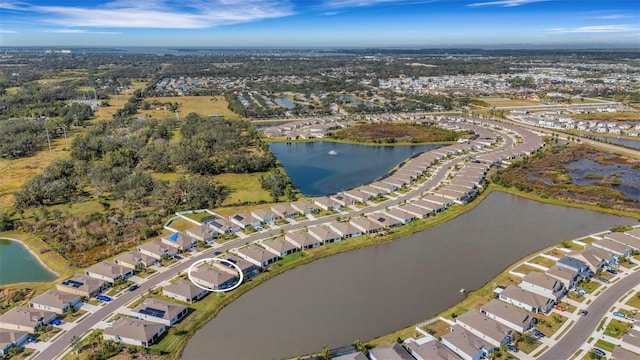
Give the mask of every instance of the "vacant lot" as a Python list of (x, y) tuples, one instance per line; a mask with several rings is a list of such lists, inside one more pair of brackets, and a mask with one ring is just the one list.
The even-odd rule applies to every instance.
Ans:
[[(180, 116), (185, 116), (192, 112), (203, 115), (216, 114), (221, 114), (227, 119), (237, 119), (241, 117), (227, 108), (228, 104), (226, 100), (221, 96), (183, 96), (179, 97), (151, 97), (143, 99), (151, 104), (155, 101), (162, 103), (180, 103), (178, 110)], [(169, 110), (159, 107), (155, 108), (152, 106), (150, 110), (139, 110), (139, 115), (144, 116), (148, 115), (158, 119), (162, 119), (170, 116), (172, 117), (176, 115)]]
[(418, 143), (455, 141), (460, 137), (460, 133), (435, 126), (411, 124), (406, 123), (402, 124), (396, 123), (390, 124), (381, 123), (377, 124), (370, 124), (358, 125), (333, 132), (333, 137), (342, 140), (373, 143), (380, 142), (384, 143), (403, 142)]
[(572, 115), (572, 118), (582, 120), (592, 120), (615, 121), (636, 121), (640, 120), (640, 112), (611, 112), (613, 113), (605, 112), (600, 113), (590, 114), (580, 114)]
[(488, 103), (492, 107), (504, 107), (523, 106), (540, 105), (540, 103), (536, 101), (528, 100), (513, 99), (498, 97), (481, 97), (477, 99)]

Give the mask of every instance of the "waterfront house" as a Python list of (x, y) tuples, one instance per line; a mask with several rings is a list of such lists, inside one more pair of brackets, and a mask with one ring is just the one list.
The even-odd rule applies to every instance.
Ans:
[(141, 253), (152, 257), (158, 260), (162, 259), (164, 257), (170, 257), (175, 255), (178, 253), (178, 249), (176, 247), (170, 246), (158, 240), (154, 240), (138, 246), (137, 251)]
[(285, 239), (292, 243), (300, 249), (303, 250), (310, 249), (321, 245), (320, 241), (308, 233), (303, 231), (290, 231), (285, 234)]
[(294, 244), (290, 242), (284, 238), (272, 238), (270, 239), (264, 240), (260, 243), (264, 248), (278, 256), (284, 257), (295, 252), (300, 249)]
[(198, 244), (199, 240), (193, 237), (183, 233), (179, 232), (172, 233), (174, 234), (163, 236), (161, 239), (162, 242), (166, 244), (174, 247), (181, 251), (186, 251), (193, 248)]
[(586, 262), (580, 259), (570, 256), (566, 256), (559, 259), (555, 264), (559, 266), (575, 272), (579, 275), (578, 276), (585, 279), (591, 276), (591, 270)]
[(27, 340), (29, 334), (27, 331), (9, 330), (4, 330), (0, 329), (0, 356), (5, 356), (12, 347), (21, 347)]
[(565, 267), (562, 267), (556, 264), (550, 268), (544, 273), (555, 278), (567, 284), (567, 289), (572, 289), (578, 284), (581, 279), (576, 271), (571, 270)]
[(186, 306), (153, 298), (146, 298), (142, 303), (132, 309), (132, 312), (140, 319), (160, 323), (169, 326), (173, 325), (179, 321), (188, 314), (188, 309)]
[(454, 352), (464, 360), (478, 360), (491, 354), (495, 348), (485, 340), (482, 339), (458, 325), (451, 326), (451, 331), (443, 336), (441, 342), (444, 345)]
[(254, 227), (260, 226), (261, 222), (261, 221), (248, 214), (243, 213), (239, 213), (229, 217), (229, 220), (233, 223), (237, 225), (241, 228)]
[(353, 199), (357, 202), (359, 202), (363, 203), (373, 198), (373, 195), (368, 193), (363, 192), (357, 189), (353, 189), (348, 191), (343, 192), (344, 195)]
[(423, 219), (427, 218), (433, 211), (433, 210), (420, 207), (415, 205), (411, 203), (403, 205), (402, 205), (398, 207), (398, 208), (407, 213), (414, 215), (416, 218)]
[(279, 259), (279, 257), (263, 248), (253, 244), (248, 245), (248, 246), (231, 250), (233, 252), (240, 257), (256, 265), (261, 267), (265, 267)]
[(258, 209), (251, 212), (251, 215), (256, 219), (263, 223), (267, 224), (271, 224), (275, 222), (277, 220), (278, 216), (270, 209), (262, 208), (264, 209)]
[(412, 339), (406, 342), (408, 352), (417, 360), (461, 360), (455, 353), (445, 346), (439, 341), (432, 337), (425, 337), (427, 336), (417, 339)]
[(381, 346), (374, 348), (369, 351), (369, 358), (372, 360), (413, 360), (412, 356), (399, 344), (396, 342), (389, 345)]
[(455, 323), (492, 345), (498, 348), (511, 342), (513, 334), (515, 333), (513, 329), (495, 320), (476, 310), (471, 310), (462, 314), (455, 318)]
[(344, 207), (345, 206), (353, 205), (356, 201), (354, 198), (345, 195), (341, 193), (340, 193), (329, 196), (331, 197), (329, 198), (336, 203)]
[(388, 184), (381, 181), (377, 181), (370, 184), (368, 185), (371, 187), (379, 189), (382, 191), (381, 195), (386, 195), (393, 192), (397, 190), (397, 187), (391, 184)]
[(507, 289), (497, 288), (494, 292), (498, 293), (498, 298), (503, 301), (531, 312), (536, 313), (546, 313), (550, 311), (555, 303), (553, 299), (545, 297), (513, 285), (506, 288)]
[[(237, 266), (242, 272), (245, 278), (245, 279), (249, 279), (259, 274), (260, 267), (255, 264), (237, 256), (229, 254), (222, 254), (219, 258), (227, 261)], [(230, 265), (223, 262), (216, 262), (213, 266), (222, 267), (233, 268), (233, 272), (234, 271), (238, 270)]]
[(224, 268), (213, 265), (202, 265), (191, 272), (191, 277), (198, 285), (214, 290), (223, 290), (235, 285), (238, 281), (240, 275), (235, 268), (224, 267)]
[(72, 308), (78, 308), (82, 306), (81, 295), (73, 294), (54, 289), (50, 289), (29, 301), (29, 307), (40, 310), (52, 311), (56, 313), (61, 314)]
[[(638, 239), (640, 239), (640, 228), (633, 228), (635, 229), (624, 232), (624, 234), (630, 236), (634, 237)], [(607, 235), (611, 235), (614, 233), (611, 233)]]
[(145, 268), (153, 264), (156, 260), (155, 258), (149, 255), (143, 254), (137, 251), (130, 251), (119, 255), (114, 258), (114, 262), (119, 265), (133, 269), (137, 269), (141, 267)]
[(213, 242), (216, 237), (217, 237), (218, 233), (213, 227), (207, 224), (203, 224), (186, 230), (186, 234), (200, 241), (210, 243), (208, 242)]
[(574, 252), (569, 255), (584, 262), (589, 265), (589, 268), (595, 273), (601, 270), (606, 266), (617, 261), (618, 257), (610, 252), (604, 250), (596, 247), (590, 246), (579, 252)]
[(275, 214), (284, 219), (290, 218), (291, 219), (296, 218), (298, 215), (298, 211), (288, 204), (282, 203), (281, 204), (277, 204), (271, 207), (271, 209)]
[(624, 244), (607, 238), (603, 238), (592, 243), (592, 246), (602, 249), (615, 255), (617, 260), (621, 257), (627, 257), (631, 255), (634, 249)]
[(365, 186), (358, 187), (357, 189), (363, 193), (367, 194), (373, 197), (382, 196), (383, 196), (388, 193), (384, 190), (368, 185), (365, 185)]
[(328, 224), (331, 229), (342, 237), (342, 239), (345, 239), (361, 235), (362, 234), (361, 230), (360, 230), (351, 224), (347, 222), (342, 222), (334, 221)]
[(564, 295), (566, 291), (565, 288), (564, 283), (556, 278), (537, 271), (533, 271), (524, 276), (519, 286), (523, 289), (554, 300), (555, 301), (559, 301)]
[(0, 328), (11, 330), (24, 331), (32, 333), (36, 332), (39, 327), (49, 324), (51, 321), (55, 319), (57, 314), (55, 312), (42, 310), (20, 306), (16, 306), (0, 316)]
[(402, 179), (398, 177), (394, 176), (392, 176), (381, 180), (382, 183), (389, 185), (396, 189), (399, 189), (403, 187), (408, 185), (409, 183), (406, 179)]
[(162, 291), (164, 295), (170, 298), (188, 303), (192, 303), (201, 299), (210, 292), (197, 286), (189, 280), (180, 280), (175, 283), (163, 287)]
[(104, 340), (110, 340), (130, 345), (137, 346), (148, 347), (158, 340), (166, 330), (165, 324), (138, 319), (131, 318), (124, 316), (118, 319), (111, 327), (108, 327), (103, 330), (103, 336)]
[(312, 199), (313, 203), (320, 208), (327, 211), (333, 210), (337, 210), (340, 208), (340, 204), (337, 203), (328, 197), (324, 196), (322, 197), (317, 197)]
[(604, 235), (604, 237), (625, 245), (632, 248), (634, 250), (640, 250), (640, 231), (637, 237), (630, 235), (631, 232), (623, 233), (613, 232), (608, 234)]
[(331, 243), (342, 240), (342, 237), (334, 231), (327, 225), (320, 225), (316, 226), (312, 226), (307, 229), (309, 234), (317, 239), (324, 244), (327, 243)]
[(76, 274), (71, 277), (57, 284), (56, 285), (56, 289), (67, 293), (79, 295), (83, 297), (90, 297), (99, 294), (111, 285), (106, 281), (80, 274)]
[(532, 314), (525, 311), (520, 308), (499, 300), (494, 299), (482, 306), (480, 310), (484, 315), (505, 325), (518, 332), (522, 333), (533, 327), (536, 322), (536, 318)]
[(403, 225), (401, 221), (387, 215), (381, 212), (376, 212), (368, 214), (367, 213), (367, 218), (370, 220), (379, 224), (385, 228), (392, 228), (397, 227)]
[(358, 217), (350, 220), (350, 223), (355, 227), (360, 230), (365, 234), (371, 234), (380, 232), (384, 230), (384, 226), (378, 223), (373, 221), (366, 217)]
[(97, 279), (104, 280), (112, 283), (118, 280), (125, 280), (134, 274), (133, 269), (113, 263), (105, 262), (100, 262), (90, 267), (85, 270), (85, 275), (93, 277)]
[(453, 202), (431, 194), (428, 194), (423, 197), (415, 202), (414, 203), (419, 206), (422, 206), (423, 203), (420, 202), (420, 200), (425, 201), (425, 206), (431, 206), (431, 207), (435, 206), (434, 209), (435, 212), (441, 212), (445, 210), (449, 206), (453, 205)]
[(315, 213), (319, 212), (319, 209), (315, 206), (308, 202), (304, 200), (298, 200), (291, 203), (291, 207), (295, 210), (304, 215), (314, 214)]
[(402, 222), (402, 224), (406, 224), (412, 221), (416, 220), (416, 216), (410, 213), (401, 210), (397, 208), (391, 208), (383, 211), (384, 214), (390, 217)]
[(355, 352), (354, 352), (347, 354), (341, 355), (334, 357), (331, 358), (334, 360), (370, 360), (365, 354), (359, 351)]

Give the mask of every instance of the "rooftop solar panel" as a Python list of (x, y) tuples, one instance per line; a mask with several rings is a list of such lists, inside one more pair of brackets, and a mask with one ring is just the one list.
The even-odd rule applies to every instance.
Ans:
[(138, 311), (140, 313), (160, 318), (163, 318), (165, 313), (164, 311), (153, 308), (147, 307)]

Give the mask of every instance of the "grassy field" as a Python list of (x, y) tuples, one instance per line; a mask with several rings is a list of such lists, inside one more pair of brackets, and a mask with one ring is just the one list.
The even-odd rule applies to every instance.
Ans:
[(229, 197), (224, 201), (223, 205), (228, 205), (248, 203), (271, 202), (272, 198), (269, 193), (261, 188), (260, 177), (268, 174), (268, 172), (264, 172), (262, 173), (240, 174), (226, 174), (216, 175), (214, 179), (228, 186), (232, 191)]
[(630, 298), (627, 302), (626, 304), (635, 308), (640, 309), (640, 292), (638, 292), (631, 296)]
[(571, 117), (578, 120), (591, 120), (614, 121), (625, 121), (640, 120), (640, 112), (611, 112), (613, 113), (605, 112), (590, 114), (575, 114)]
[(169, 224), (169, 227), (179, 231), (184, 232), (189, 229), (194, 228), (196, 225), (193, 223), (184, 219), (179, 218), (173, 221)]
[[(183, 117), (192, 112), (204, 115), (220, 113), (227, 119), (238, 119), (241, 117), (227, 108), (228, 104), (226, 100), (221, 96), (181, 96), (179, 97), (150, 97), (145, 99), (145, 101), (150, 102), (156, 100), (162, 103), (170, 102), (174, 103), (177, 102), (182, 105), (178, 108), (179, 116)], [(168, 117), (175, 117), (174, 113), (168, 110), (156, 109), (151, 109), (149, 110), (139, 110), (139, 115), (144, 116), (148, 115), (160, 119)]]
[(476, 99), (487, 103), (493, 107), (504, 107), (523, 106), (540, 105), (540, 103), (536, 101), (528, 100), (513, 99), (498, 97), (480, 97)]

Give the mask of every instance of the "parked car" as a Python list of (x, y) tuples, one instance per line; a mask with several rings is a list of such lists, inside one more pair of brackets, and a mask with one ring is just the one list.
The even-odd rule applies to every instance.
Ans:
[(586, 291), (582, 289), (579, 289), (575, 291), (581, 296), (584, 296), (586, 293)]
[(32, 337), (28, 337), (27, 340), (27, 342), (34, 343), (38, 343), (39, 341), (39, 339)]
[(174, 254), (174, 259), (179, 260), (183, 259), (183, 257), (177, 254), (175, 256)]
[(610, 284), (610, 281), (607, 279), (599, 277), (598, 280), (606, 284)]
[(615, 270), (610, 268), (607, 268), (606, 271), (614, 275), (616, 275), (619, 273)]
[(626, 318), (626, 315), (624, 313), (616, 311), (617, 312), (613, 312), (613, 315), (618, 317), (625, 318)]
[(592, 350), (592, 352), (600, 356), (606, 356), (606, 353), (602, 350), (598, 348), (594, 347)]
[(112, 298), (108, 296), (104, 295), (99, 295), (97, 298), (102, 301), (107, 302), (112, 301)]
[(518, 346), (511, 345), (509, 345), (508, 344), (507, 349), (512, 352), (516, 353), (520, 350), (516, 347)]
[(52, 325), (56, 325), (58, 326), (62, 324), (62, 321), (61, 320), (56, 318), (57, 319), (53, 319), (50, 323)]
[(565, 311), (565, 308), (561, 306), (557, 305), (554, 305), (554, 309), (558, 310), (559, 311)]
[(582, 316), (586, 316), (588, 313), (588, 311), (586, 310), (581, 310), (581, 314)]
[(534, 336), (538, 338), (542, 338), (546, 336), (543, 333), (536, 329), (533, 329), (532, 332)]
[(128, 289), (129, 291), (133, 291), (139, 288), (139, 285), (138, 284), (135, 284), (131, 285)]

